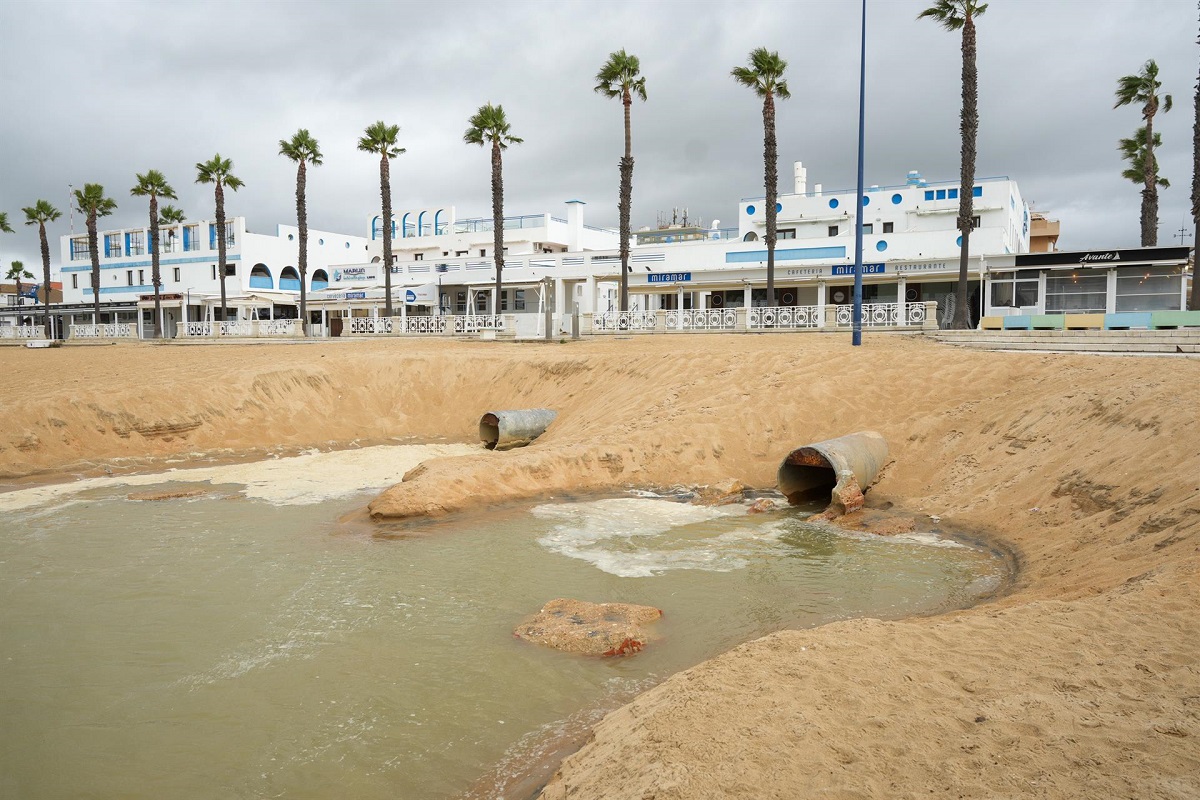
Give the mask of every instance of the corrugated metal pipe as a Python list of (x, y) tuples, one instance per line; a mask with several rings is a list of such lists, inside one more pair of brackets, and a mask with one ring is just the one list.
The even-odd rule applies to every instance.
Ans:
[(527, 445), (543, 433), (557, 416), (557, 412), (548, 408), (488, 411), (482, 417), (479, 424), (479, 436), (489, 450), (504, 450)]
[(864, 503), (864, 493), (876, 480), (880, 472), (889, 460), (888, 446), (882, 435), (872, 431), (864, 431), (800, 447), (790, 452), (779, 467), (778, 474), (779, 489), (793, 505), (830, 496), (831, 504), (828, 510), (844, 514), (860, 510)]

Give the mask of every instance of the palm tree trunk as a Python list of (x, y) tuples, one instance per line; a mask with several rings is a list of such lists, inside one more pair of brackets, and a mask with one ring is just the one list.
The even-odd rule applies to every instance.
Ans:
[(223, 185), (219, 178), (216, 183), (215, 193), (216, 211), (218, 231), (218, 262), (221, 308), (221, 321), (225, 321), (226, 309), (226, 291), (225, 280), (227, 269), (226, 263), (227, 251), (227, 246), (225, 234), (225, 215)]
[(301, 160), (298, 167), (296, 197), (299, 234), (299, 245), (298, 264), (300, 276), (300, 313), (303, 335), (308, 336), (308, 322), (306, 298), (307, 250), (308, 233), (306, 211), (305, 195), (306, 191), (306, 161)]
[(625, 86), (623, 95), (625, 146), (624, 155), (619, 165), (620, 183), (619, 206), (619, 232), (620, 238), (619, 249), (621, 265), (621, 271), (619, 283), (619, 311), (629, 311), (628, 277), (629, 273), (629, 249), (633, 159), (631, 152), (631, 95), (629, 89)]
[[(1196, 237), (1200, 237), (1200, 78), (1198, 78), (1194, 100), (1193, 151), (1193, 176), (1191, 200), (1193, 219)], [(1194, 248), (1192, 262), (1192, 283), (1189, 306), (1190, 310), (1200, 310), (1200, 273), (1197, 269), (1196, 262), (1196, 252)], [(1195, 247), (1200, 248), (1200, 238), (1194, 238)]]
[(45, 227), (45, 222), (41, 221), (39, 225), (39, 235), (43, 268), (44, 318), (45, 335), (47, 339), (52, 337), (50, 318), (50, 300), (51, 282), (50, 259), (49, 247)]
[(152, 262), (152, 281), (154, 288), (154, 338), (162, 338), (161, 319), (161, 289), (159, 245), (158, 205), (156, 195), (151, 194), (149, 207), (150, 219), (150, 242)]
[(501, 314), (502, 273), (504, 265), (503, 250), (503, 195), (502, 160), (500, 144), (498, 139), (493, 139), (492, 144), (491, 164), (492, 168), (492, 195), (494, 235), (493, 240), (496, 275), (496, 283), (493, 301), (493, 314), (497, 315)]
[(776, 306), (775, 289), (775, 249), (777, 237), (777, 148), (775, 118), (775, 109), (772, 92), (768, 92), (764, 100), (763, 112), (764, 132), (764, 173), (766, 216), (767, 273), (766, 282), (766, 305), (772, 307)]
[(385, 146), (381, 157), (380, 172), (381, 187), (383, 240), (383, 267), (385, 282), (385, 316), (390, 317), (394, 315), (392, 300), (391, 277), (392, 251), (391, 226), (392, 208), (390, 182), (390, 168)]
[(1157, 108), (1157, 103), (1153, 101), (1145, 106), (1143, 115), (1146, 123), (1146, 149), (1143, 161), (1144, 177), (1144, 187), (1142, 191), (1141, 216), (1141, 243), (1143, 247), (1157, 246), (1158, 208), (1157, 185), (1157, 170), (1154, 152), (1153, 121)]
[(98, 252), (97, 229), (97, 221), (95, 209), (88, 212), (87, 226), (89, 241), (89, 254), (91, 261), (91, 282), (93, 291), (95, 324), (100, 324), (100, 269)]
[(962, 41), (962, 83), (960, 203), (958, 225), (961, 235), (958, 282), (954, 315), (950, 327), (956, 329), (968, 329), (970, 325), (968, 282), (969, 241), (972, 228), (973, 204), (973, 192), (978, 124), (977, 95), (976, 38), (972, 17), (968, 12), (965, 18)]

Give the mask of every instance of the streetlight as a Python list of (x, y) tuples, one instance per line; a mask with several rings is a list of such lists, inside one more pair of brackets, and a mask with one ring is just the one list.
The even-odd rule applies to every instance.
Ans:
[(860, 64), (860, 89), (858, 147), (858, 207), (856, 211), (854, 285), (852, 318), (853, 322), (852, 346), (860, 346), (862, 342), (862, 282), (863, 260), (862, 254), (864, 183), (864, 141), (865, 119), (865, 41), (866, 19), (866, 0), (862, 0), (862, 14)]
[(442, 275), (448, 271), (448, 264), (440, 263), (435, 266), (435, 270), (437, 274), (437, 296), (435, 300), (437, 311), (436, 315), (440, 317), (442, 315), (441, 292), (441, 283)]

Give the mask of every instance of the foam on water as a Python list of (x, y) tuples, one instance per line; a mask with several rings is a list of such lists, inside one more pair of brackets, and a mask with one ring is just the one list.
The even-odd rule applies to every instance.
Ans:
[(692, 505), (664, 499), (637, 497), (568, 504), (540, 505), (533, 510), (534, 516), (557, 521), (553, 528), (537, 541), (547, 550), (590, 563), (602, 571), (622, 577), (649, 577), (671, 570), (699, 570), (726, 572), (746, 567), (754, 557), (765, 555), (775, 547), (781, 530), (779, 522), (750, 518), (743, 504), (714, 507)]
[(387, 445), (328, 452), (311, 451), (300, 455), (247, 463), (169, 470), (160, 473), (123, 475), (99, 478), (87, 478), (68, 483), (29, 487), (0, 494), (0, 511), (15, 511), (66, 502), (85, 492), (110, 490), (119, 487), (144, 487), (170, 482), (224, 484), (241, 484), (244, 496), (278, 505), (309, 505), (346, 497), (365, 491), (382, 489), (399, 482), (406, 471), (431, 458), (464, 455), (480, 451), (479, 445), (457, 444)]

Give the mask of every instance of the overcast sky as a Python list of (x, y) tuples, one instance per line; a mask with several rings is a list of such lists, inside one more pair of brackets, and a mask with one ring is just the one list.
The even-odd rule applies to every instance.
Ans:
[[(620, 103), (593, 93), (594, 75), (609, 53), (621, 47), (640, 57), (649, 99), (633, 107), (634, 177), (633, 226), (654, 225), (658, 212), (685, 205), (693, 218), (735, 226), (738, 198), (762, 194), (761, 102), (728, 76), (754, 47), (767, 46), (786, 58), (792, 99), (778, 106), (781, 190), (790, 192), (795, 159), (827, 190), (854, 187), (859, 5), (855, 0), (671, 1), (640, 2), (548, 0), (457, 2), (98, 0), (79, 2), (0, 0), (0, 204), (18, 233), (0, 236), (0, 261), (39, 266), (35, 228), (23, 227), (21, 208), (45, 197), (65, 212), (51, 231), (56, 265), (58, 235), (68, 232), (68, 183), (101, 182), (120, 207), (104, 227), (145, 224), (145, 201), (128, 196), (136, 173), (156, 167), (172, 182), (189, 217), (212, 218), (212, 188), (194, 184), (196, 162), (218, 153), (231, 158), (246, 187), (226, 201), (229, 215), (246, 215), (251, 231), (272, 232), (277, 223), (295, 223), (295, 166), (278, 155), (278, 140), (306, 126), (321, 143), (326, 163), (308, 174), (308, 202), (311, 227), (363, 235), (379, 204), (377, 160), (355, 149), (363, 127), (378, 119), (399, 124), (405, 153), (392, 166), (394, 208), (454, 204), (459, 218), (490, 215), (488, 153), (461, 143), (468, 118), (485, 101), (502, 104), (522, 144), (506, 152), (506, 213), (562, 213), (564, 200), (582, 198), (591, 224), (615, 226), (622, 125)], [(1161, 193), (1160, 244), (1172, 244), (1189, 211), (1194, 90), (1200, 58), (1193, 0), (993, 0), (978, 24), (981, 123), (977, 176), (1012, 176), (1037, 209), (1061, 220), (1063, 250), (1138, 245), (1139, 187), (1122, 179), (1116, 141), (1140, 125), (1138, 109), (1112, 109), (1117, 78), (1155, 58), (1176, 109), (1155, 121), (1163, 137), (1160, 169), (1173, 185)], [(868, 0), (867, 184), (897, 184), (914, 168), (929, 181), (958, 179), (961, 36), (915, 17), (932, 0)]]

